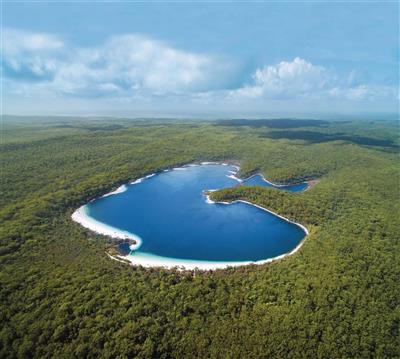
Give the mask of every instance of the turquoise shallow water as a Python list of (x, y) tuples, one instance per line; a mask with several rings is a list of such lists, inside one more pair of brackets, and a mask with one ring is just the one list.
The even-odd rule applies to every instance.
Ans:
[[(98, 221), (117, 229), (135, 234), (142, 239), (142, 244), (132, 255), (140, 253), (170, 258), (204, 261), (256, 261), (275, 257), (293, 250), (305, 236), (304, 230), (295, 224), (286, 221), (272, 214), (246, 203), (220, 204), (207, 204), (203, 191), (239, 185), (236, 180), (228, 177), (235, 169), (230, 166), (212, 164), (191, 167), (160, 173), (139, 183), (128, 185), (125, 192), (100, 198), (86, 205), (88, 215)], [(259, 176), (254, 176), (243, 184), (272, 186)], [(306, 188), (305, 184), (278, 188), (284, 189), (296, 192)]]

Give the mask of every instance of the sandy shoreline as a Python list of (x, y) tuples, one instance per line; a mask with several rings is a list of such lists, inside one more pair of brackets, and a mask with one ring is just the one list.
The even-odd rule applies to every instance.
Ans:
[[(133, 265), (147, 267), (161, 267), (169, 269), (176, 268), (183, 270), (191, 270), (195, 269), (204, 270), (209, 270), (222, 269), (230, 267), (249, 265), (254, 264), (258, 265), (267, 263), (281, 259), (298, 251), (304, 242), (305, 236), (292, 251), (275, 257), (257, 261), (246, 261), (226, 262), (189, 260), (163, 257), (146, 253), (136, 252), (132, 255), (123, 256), (121, 255), (113, 256), (106, 254), (112, 259), (124, 262), (128, 261)], [(83, 205), (74, 212), (71, 216), (72, 220), (80, 224), (84, 227), (96, 233), (120, 239), (132, 239), (136, 241), (136, 244), (130, 246), (130, 250), (138, 250), (142, 243), (142, 239), (135, 234), (112, 227), (96, 220), (89, 215), (86, 205)], [(215, 164), (227, 166), (231, 166), (236, 169), (236, 172), (231, 171), (227, 177), (237, 180), (240, 183), (256, 175), (261, 175), (263, 180), (274, 186), (279, 187), (286, 185), (276, 185), (265, 179), (263, 175), (258, 173), (251, 176), (244, 180), (236, 177), (241, 167), (223, 162), (202, 162), (189, 164), (179, 167), (173, 167), (159, 172), (164, 172), (180, 170), (184, 170), (190, 167)], [(206, 202), (210, 204), (218, 203), (228, 205), (232, 203), (239, 202), (247, 203), (270, 213), (286, 221), (301, 227), (307, 236), (309, 233), (306, 227), (300, 224), (290, 220), (272, 211), (260, 206), (246, 201), (240, 200), (229, 202), (215, 202), (211, 200), (209, 195), (204, 194)], [(122, 185), (115, 190), (100, 197), (105, 197), (125, 192), (128, 189), (127, 185)], [(154, 173), (129, 182), (130, 185), (138, 184), (149, 178), (154, 176), (158, 173)], [(205, 192), (210, 192), (218, 190), (205, 190)]]
[(303, 190), (302, 190), (298, 192), (302, 192), (306, 190), (310, 187), (314, 185), (319, 181), (317, 180), (312, 180), (299, 182), (292, 184), (280, 184), (274, 183), (266, 179), (262, 173), (258, 172), (244, 179), (240, 179), (241, 182), (245, 182), (256, 176), (260, 176), (263, 180), (264, 181), (274, 187), (285, 187), (299, 185), (305, 183), (307, 183), (307, 188), (306, 188)]
[(133, 250), (138, 249), (142, 243), (142, 239), (138, 236), (132, 233), (115, 228), (111, 226), (105, 224), (96, 220), (89, 215), (87, 209), (85, 205), (77, 209), (71, 216), (72, 220), (80, 224), (84, 227), (96, 233), (118, 239), (128, 239), (135, 240), (136, 244), (130, 246), (130, 249)]
[(112, 256), (108, 254), (111, 259), (120, 261), (125, 260), (129, 261), (132, 266), (141, 266), (147, 268), (157, 268), (171, 269), (175, 268), (182, 271), (189, 270), (213, 271), (219, 269), (226, 269), (230, 267), (234, 267), (250, 265), (260, 265), (273, 262), (274, 261), (280, 260), (295, 253), (300, 249), (304, 242), (305, 238), (299, 242), (299, 244), (291, 251), (278, 256), (257, 261), (229, 261), (225, 262), (221, 261), (212, 261), (190, 260), (163, 257), (145, 253), (138, 252), (133, 255), (121, 256), (123, 255)]
[(311, 189), (313, 187), (320, 182), (320, 179), (311, 179), (313, 180), (308, 180), (306, 181), (308, 185), (308, 186), (304, 191)]
[(106, 194), (101, 197), (106, 197), (117, 194), (125, 192), (128, 188), (125, 184), (121, 186), (116, 189), (116, 190)]

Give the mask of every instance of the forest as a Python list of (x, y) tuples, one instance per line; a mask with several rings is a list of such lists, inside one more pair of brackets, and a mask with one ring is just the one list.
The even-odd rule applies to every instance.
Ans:
[[(399, 129), (397, 121), (383, 120), (320, 121), (291, 119), (207, 121), (197, 120), (55, 117), (21, 117), (3, 116), (1, 136), (0, 323), (0, 358), (400, 358), (400, 352), (400, 202)], [(300, 251), (281, 260), (263, 265), (252, 265), (208, 272), (147, 269), (113, 261), (105, 253), (110, 239), (87, 230), (71, 220), (71, 213), (78, 207), (126, 182), (163, 169), (197, 161), (239, 161), (242, 178), (260, 171), (268, 180), (283, 184), (318, 178), (318, 183), (309, 190), (299, 193), (291, 193), (265, 187), (239, 186), (211, 193), (212, 199), (227, 201), (242, 199), (262, 206), (307, 226), (311, 231)]]

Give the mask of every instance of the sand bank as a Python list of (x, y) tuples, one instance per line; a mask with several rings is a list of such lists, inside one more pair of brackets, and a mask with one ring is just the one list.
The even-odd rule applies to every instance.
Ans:
[(192, 270), (196, 269), (204, 271), (210, 271), (220, 269), (225, 269), (231, 267), (235, 267), (249, 265), (261, 265), (282, 259), (297, 252), (304, 242), (304, 238), (292, 251), (275, 257), (257, 261), (230, 261), (226, 262), (220, 261), (212, 261), (190, 260), (163, 257), (146, 253), (137, 252), (131, 255), (125, 256), (119, 255), (115, 257), (109, 256), (116, 260), (127, 260), (134, 266), (142, 266), (146, 268), (151, 268), (155, 267), (169, 269), (176, 268), (183, 271), (186, 270)]
[(118, 187), (116, 190), (106, 194), (101, 197), (106, 197), (117, 194), (125, 192), (128, 188), (126, 185), (121, 185), (123, 186)]
[(142, 243), (142, 241), (140, 237), (134, 234), (108, 225), (98, 221), (91, 217), (88, 213), (86, 205), (79, 207), (72, 215), (71, 218), (76, 222), (80, 224), (84, 227), (94, 232), (107, 236), (114, 238), (121, 239), (131, 239), (135, 240), (136, 244), (130, 246), (131, 250), (135, 250), (139, 248)]

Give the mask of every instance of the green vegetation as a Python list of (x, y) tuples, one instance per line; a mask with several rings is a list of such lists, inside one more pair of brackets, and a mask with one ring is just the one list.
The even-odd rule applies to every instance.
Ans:
[[(373, 358), (400, 357), (399, 173), (397, 123), (380, 121), (356, 122), (299, 123), (297, 127), (289, 121), (286, 129), (274, 123), (259, 125), (247, 124), (167, 121), (145, 121), (94, 119), (60, 119), (4, 118), (1, 148), (1, 175), (0, 322), (0, 358), (100, 358), (208, 358)], [(311, 231), (303, 247), (295, 254), (272, 264), (236, 268), (205, 273), (136, 268), (109, 259), (104, 253), (109, 239), (87, 231), (69, 219), (75, 208), (127, 181), (167, 167), (202, 160), (239, 160), (243, 177), (259, 170), (270, 180), (283, 183), (315, 178), (322, 180), (305, 193), (287, 193), (269, 188), (241, 186), (212, 193), (214, 200), (244, 199), (262, 205), (307, 226)]]

